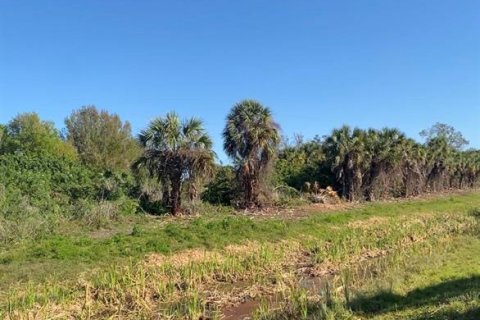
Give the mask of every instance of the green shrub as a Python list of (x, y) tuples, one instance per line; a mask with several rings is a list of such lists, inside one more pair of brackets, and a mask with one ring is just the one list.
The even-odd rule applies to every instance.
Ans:
[(206, 190), (202, 193), (201, 198), (204, 201), (213, 204), (227, 205), (231, 205), (235, 198), (236, 184), (235, 177), (235, 173), (233, 167), (229, 166), (219, 166), (216, 171), (214, 178), (206, 187)]
[[(33, 205), (28, 197), (22, 196), (15, 192), (11, 193), (6, 192), (6, 190), (2, 185), (0, 197), (0, 244), (5, 244), (13, 242), (20, 239), (33, 238), (37, 238), (43, 235), (51, 233), (58, 224), (59, 217), (53, 214), (49, 214), (45, 215), (38, 206)], [(58, 211), (58, 205), (51, 208), (52, 212)]]
[(101, 173), (96, 176), (96, 198), (100, 200), (117, 200), (123, 197), (130, 196), (136, 191), (136, 182), (133, 176), (124, 172), (118, 172), (106, 171)]
[(94, 204), (84, 217), (82, 217), (85, 224), (89, 226), (97, 229), (106, 227), (113, 221), (117, 221), (119, 218), (119, 208), (117, 204), (113, 202), (107, 201), (103, 201), (96, 204)]
[(104, 201), (106, 200), (96, 201), (85, 199), (78, 200), (71, 208), (71, 219), (78, 221), (87, 226), (94, 229), (107, 228), (114, 222), (119, 221), (122, 216), (128, 215), (136, 213), (139, 206), (138, 201), (124, 197), (115, 201)]
[(45, 154), (45, 155), (17, 153), (15, 154), (5, 154), (0, 156), (0, 165), (1, 183), (9, 190), (13, 188), (19, 190), (33, 199), (42, 199), (49, 198), (57, 193), (64, 194), (73, 199), (91, 197), (95, 196), (94, 173), (86, 168), (80, 165), (77, 161)]
[(26, 238), (37, 238), (54, 231), (62, 219), (75, 219), (95, 228), (107, 226), (110, 221), (118, 219), (119, 215), (136, 213), (139, 202), (128, 197), (134, 187), (134, 180), (130, 175), (123, 173), (100, 173), (92, 170), (83, 165), (78, 161), (46, 154), (12, 153), (0, 155), (0, 242), (6, 244)]
[(138, 212), (140, 207), (139, 201), (135, 199), (132, 199), (127, 197), (123, 197), (117, 201), (118, 203), (119, 208), (119, 212), (121, 215), (125, 215), (134, 214)]

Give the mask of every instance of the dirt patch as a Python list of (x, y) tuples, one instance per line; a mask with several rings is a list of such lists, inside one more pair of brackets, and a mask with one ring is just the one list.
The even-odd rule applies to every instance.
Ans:
[(313, 204), (305, 205), (293, 208), (266, 208), (258, 210), (246, 210), (238, 211), (234, 214), (239, 215), (248, 216), (258, 218), (276, 218), (291, 219), (307, 217), (315, 214), (348, 210), (353, 208), (357, 208), (362, 205), (359, 203), (352, 203), (343, 202), (336, 204)]
[(239, 210), (234, 213), (238, 215), (248, 216), (258, 218), (276, 218), (291, 219), (307, 217), (316, 214), (335, 212), (359, 208), (369, 203), (401, 203), (415, 201), (428, 201), (434, 199), (439, 199), (455, 195), (462, 195), (470, 193), (472, 191), (456, 190), (451, 190), (446, 192), (436, 193), (428, 193), (418, 196), (414, 196), (406, 198), (398, 198), (384, 199), (373, 202), (369, 202), (365, 201), (361, 202), (347, 202), (340, 200), (340, 202), (335, 204), (329, 203), (313, 203), (300, 206), (284, 208), (276, 207), (270, 207), (254, 210)]

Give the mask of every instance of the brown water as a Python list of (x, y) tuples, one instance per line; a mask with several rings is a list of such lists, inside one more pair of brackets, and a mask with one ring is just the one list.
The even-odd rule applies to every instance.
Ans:
[[(223, 316), (222, 319), (229, 320), (242, 320), (251, 319), (251, 316), (260, 305), (261, 301), (258, 299), (248, 299), (243, 302), (235, 306), (225, 308), (222, 312)], [(329, 282), (333, 281), (333, 274), (321, 277), (304, 277), (299, 280), (299, 287), (310, 293), (315, 294), (325, 290)], [(280, 303), (284, 299), (278, 294), (262, 299), (266, 302), (270, 309), (275, 308), (276, 305), (280, 305)]]
[(250, 317), (258, 306), (259, 305), (259, 301), (253, 300), (247, 300), (239, 305), (225, 309), (223, 312), (223, 318), (221, 319), (235, 320), (239, 320), (250, 319)]

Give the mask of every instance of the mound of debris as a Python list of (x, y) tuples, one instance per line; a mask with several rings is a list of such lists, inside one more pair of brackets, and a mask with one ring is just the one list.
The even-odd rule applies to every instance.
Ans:
[(319, 188), (313, 192), (310, 193), (309, 197), (308, 197), (310, 201), (314, 203), (331, 204), (336, 204), (340, 202), (340, 199), (336, 191), (334, 191), (332, 187), (328, 186), (326, 189)]

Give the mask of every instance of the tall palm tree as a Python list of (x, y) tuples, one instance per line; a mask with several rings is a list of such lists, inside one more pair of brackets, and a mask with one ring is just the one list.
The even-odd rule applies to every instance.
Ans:
[(467, 154), (463, 152), (454, 152), (454, 161), (452, 169), (451, 184), (452, 187), (456, 187), (462, 189), (466, 180), (470, 163), (470, 160)]
[(398, 178), (401, 178), (400, 164), (402, 160), (402, 153), (404, 148), (405, 136), (399, 130), (390, 128), (385, 128), (379, 131), (372, 129), (367, 130), (366, 142), (371, 161), (367, 178), (367, 198), (372, 201), (375, 200), (375, 193), (381, 192), (383, 196), (390, 191), (391, 184)]
[(427, 151), (425, 147), (412, 139), (407, 139), (403, 147), (402, 163), (404, 196), (407, 197), (420, 194), (424, 189), (426, 177), (426, 173)]
[(177, 114), (172, 112), (167, 114), (164, 118), (158, 118), (152, 121), (147, 128), (140, 133), (138, 139), (144, 150), (142, 155), (137, 159), (133, 165), (134, 169), (146, 168), (151, 176), (157, 178), (164, 189), (164, 197), (168, 197), (165, 202), (170, 208), (171, 215), (177, 215), (181, 207), (181, 197), (182, 185), (186, 180), (193, 179), (198, 176), (209, 176), (213, 171), (215, 154), (212, 150), (212, 141), (205, 131), (202, 121), (196, 118), (192, 118), (182, 122)]
[(429, 186), (434, 192), (438, 191), (444, 188), (447, 181), (448, 175), (452, 167), (452, 158), (454, 149), (449, 145), (448, 140), (444, 137), (438, 137), (430, 139), (427, 143), (427, 147), (428, 153), (427, 152), (428, 166), (428, 173), (427, 178)]
[(244, 194), (244, 205), (248, 207), (260, 205), (259, 198), (261, 187), (260, 180), (265, 173), (267, 173), (277, 153), (278, 146), (280, 142), (279, 126), (273, 120), (271, 111), (255, 100), (244, 100), (233, 106), (227, 117), (227, 122), (223, 132), (224, 142), (224, 149), (227, 155), (232, 158), (237, 170), (237, 176)]

